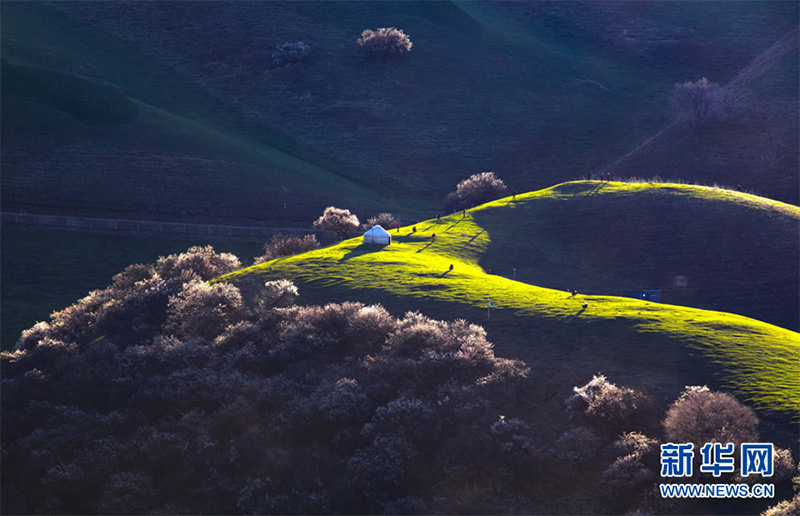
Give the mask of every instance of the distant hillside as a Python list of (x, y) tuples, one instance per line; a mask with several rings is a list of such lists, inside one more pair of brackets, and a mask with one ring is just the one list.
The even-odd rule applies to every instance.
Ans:
[[(3, 56), (15, 65), (74, 75), (98, 84), (110, 83), (140, 107), (137, 121), (101, 129), (91, 128), (50, 105), (8, 97), (3, 102), (3, 201), (34, 209), (143, 212), (156, 217), (277, 219), (305, 223), (333, 201), (367, 212), (384, 209), (415, 217), (440, 201), (458, 180), (474, 172), (493, 169), (519, 192), (580, 177), (613, 161), (669, 124), (668, 96), (674, 82), (705, 76), (724, 85), (797, 22), (798, 5), (790, 2), (647, 2), (530, 3), (514, 2), (331, 2), (122, 2), (2, 3)], [(405, 29), (415, 44), (409, 56), (386, 64), (363, 62), (354, 42), (363, 29), (394, 25)], [(303, 39), (313, 47), (313, 55), (302, 65), (280, 69), (271, 64), (271, 52), (276, 44)], [(766, 139), (746, 151), (751, 158), (772, 150), (773, 139)], [(750, 187), (783, 200), (793, 200), (783, 191), (770, 192), (755, 179)], [(672, 175), (696, 178), (686, 166)]]
[(575, 182), (520, 196), (512, 203), (493, 203), (472, 213), (476, 222), (490, 233), (491, 243), (479, 262), (483, 267), (510, 278), (516, 268), (517, 280), (544, 287), (613, 295), (641, 289), (662, 289), (662, 302), (740, 314), (797, 331), (800, 327), (800, 208), (745, 194), (686, 185), (659, 185), (588, 182)]
[[(461, 213), (394, 231), (395, 242), (384, 248), (362, 244), (359, 237), (331, 247), (250, 267), (220, 278), (247, 290), (268, 279), (289, 278), (299, 284), (304, 302), (320, 302), (356, 299), (382, 303), (394, 311), (416, 310), (447, 319), (464, 318), (484, 325), (501, 353), (531, 363), (539, 386), (534, 403), (541, 403), (555, 414), (562, 400), (553, 396), (588, 374), (601, 371), (653, 393), (658, 399), (672, 396), (687, 384), (725, 385), (743, 399), (763, 409), (796, 414), (799, 407), (800, 341), (797, 333), (741, 316), (619, 297), (578, 294), (535, 286), (488, 273), (480, 265), (491, 260), (494, 253), (535, 259), (558, 242), (524, 251), (524, 242), (534, 240), (539, 234), (499, 220), (523, 219), (526, 206), (536, 207), (538, 196), (569, 207), (572, 198), (592, 195), (580, 183), (505, 199), (470, 210), (465, 218)], [(798, 209), (763, 199), (695, 187), (617, 186), (621, 197), (644, 190), (680, 193), (675, 202), (692, 204), (691, 197), (706, 199), (713, 211), (763, 210), (767, 215), (796, 218)], [(662, 254), (679, 264), (681, 251), (665, 247)], [(658, 251), (645, 245), (641, 256), (657, 255)], [(741, 215), (765, 223), (759, 212)], [(769, 254), (752, 251), (753, 261)], [(726, 250), (706, 251), (720, 257)], [(556, 264), (549, 264), (548, 271), (558, 271)], [(488, 297), (495, 305), (488, 313)], [(647, 274), (645, 268), (633, 274)], [(760, 280), (753, 279), (754, 290)], [(753, 307), (762, 301), (754, 298)], [(592, 219), (583, 222), (591, 227)]]
[(34, 2), (2, 3), (3, 70), (2, 75), (2, 201), (5, 210), (59, 212), (168, 220), (198, 220), (275, 221), (305, 225), (312, 214), (342, 198), (350, 199), (350, 205), (371, 214), (385, 209), (403, 210), (374, 191), (317, 164), (311, 152), (298, 159), (294, 141), (249, 121), (192, 82), (181, 77), (112, 36), (100, 34), (56, 11), (51, 5)]
[(709, 121), (698, 137), (689, 129), (678, 123), (673, 124), (655, 137), (611, 165), (609, 169), (618, 176), (656, 176), (735, 186), (772, 198), (796, 204), (800, 201), (800, 189), (798, 185), (798, 170), (800, 166), (800, 128), (798, 124), (798, 78), (800, 74), (800, 58), (797, 26), (752, 61), (729, 82), (725, 83), (724, 116)]

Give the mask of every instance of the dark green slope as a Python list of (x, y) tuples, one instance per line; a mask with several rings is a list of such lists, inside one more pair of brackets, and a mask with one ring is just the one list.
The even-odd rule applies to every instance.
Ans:
[[(209, 2), (174, 2), (165, 4), (59, 4), (60, 10), (102, 32), (112, 33), (184, 75), (254, 119), (282, 131), (329, 159), (327, 165), (380, 191), (437, 202), (460, 178), (477, 171), (494, 169), (517, 191), (546, 187), (600, 169), (668, 125), (670, 118), (668, 96), (674, 83), (706, 76), (724, 85), (797, 22), (798, 6), (787, 2), (741, 2), (722, 4), (707, 2), (544, 3), (444, 2), (256, 2), (232, 4)], [(408, 57), (387, 63), (364, 63), (357, 54), (355, 40), (363, 29), (398, 25), (410, 35), (415, 45)], [(283, 70), (271, 70), (270, 53), (274, 44), (298, 40), (312, 44), (314, 55), (301, 66)], [(772, 150), (771, 141), (760, 142), (750, 153)], [(792, 201), (793, 192), (780, 191), (776, 198)], [(781, 169), (796, 178), (796, 170)]]
[(98, 33), (53, 9), (49, 4), (4, 2), (3, 6), (2, 199), (5, 210), (36, 211), (66, 211), (80, 214), (139, 218), (282, 223), (305, 223), (311, 214), (344, 197), (366, 212), (397, 208), (372, 190), (316, 164), (312, 152), (298, 158), (298, 145), (290, 138), (247, 119), (208, 92), (110, 35)]

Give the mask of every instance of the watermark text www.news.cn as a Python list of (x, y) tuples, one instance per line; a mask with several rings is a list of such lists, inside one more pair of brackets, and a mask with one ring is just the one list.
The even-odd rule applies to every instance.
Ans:
[[(774, 498), (774, 484), (716, 483), (676, 483), (659, 485), (661, 496), (666, 498)], [(739, 465), (741, 478), (756, 475), (766, 478), (773, 476), (774, 462), (774, 445), (770, 443), (741, 443), (739, 454)], [(661, 478), (692, 478), (695, 452), (693, 443), (678, 444), (674, 443), (661, 444)], [(701, 461), (699, 471), (717, 478), (724, 473), (736, 473), (735, 447), (733, 443), (707, 443), (700, 449)]]

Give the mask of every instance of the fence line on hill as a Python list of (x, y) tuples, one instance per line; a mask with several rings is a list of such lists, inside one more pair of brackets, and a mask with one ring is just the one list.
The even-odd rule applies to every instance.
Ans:
[(61, 215), (50, 215), (10, 212), (2, 211), (0, 215), (1, 224), (14, 224), (23, 227), (41, 227), (94, 232), (135, 234), (145, 236), (160, 234), (175, 236), (211, 236), (262, 240), (280, 233), (291, 234), (321, 233), (318, 229), (295, 227), (272, 227), (204, 224), (146, 220), (101, 218), (80, 217)]

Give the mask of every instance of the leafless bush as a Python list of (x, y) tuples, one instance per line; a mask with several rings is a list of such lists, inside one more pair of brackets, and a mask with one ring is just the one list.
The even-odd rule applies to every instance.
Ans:
[(595, 458), (599, 450), (600, 440), (596, 433), (589, 428), (584, 426), (578, 426), (570, 429), (563, 433), (556, 442), (559, 457), (566, 463), (571, 470)]
[(796, 464), (792, 456), (791, 450), (777, 447), (774, 450), (774, 471), (772, 479), (773, 482), (782, 482), (791, 478), (796, 471)]
[(528, 477), (534, 472), (543, 454), (541, 448), (534, 442), (531, 428), (522, 420), (515, 418), (507, 418), (501, 416), (490, 428), (490, 433), (494, 447), (494, 456), (499, 465), (495, 467), (498, 474), (510, 480)]
[(473, 175), (457, 184), (456, 191), (449, 193), (445, 200), (445, 208), (448, 210), (459, 210), (464, 209), (490, 201), (502, 196), (508, 190), (503, 181), (496, 176), (494, 172), (482, 172)]
[(283, 279), (284, 280), (267, 281), (257, 294), (257, 305), (260, 310), (264, 311), (279, 307), (285, 307), (294, 304), (294, 301), (299, 294), (299, 291), (292, 281)]
[(649, 401), (643, 393), (624, 387), (619, 387), (608, 381), (604, 375), (595, 375), (590, 382), (581, 387), (574, 387), (572, 396), (566, 400), (568, 414), (573, 418), (583, 422), (600, 433), (612, 437), (624, 431), (629, 431), (640, 427), (643, 423), (643, 413), (649, 409)]
[(760, 514), (762, 516), (795, 516), (800, 515), (800, 493), (797, 493), (792, 499), (783, 501), (769, 508)]
[(368, 29), (363, 31), (357, 42), (360, 49), (365, 56), (373, 58), (379, 58), (385, 63), (389, 58), (409, 52), (413, 45), (410, 39), (402, 30), (392, 27), (388, 28), (379, 28), (375, 30)]
[(640, 497), (651, 489), (656, 478), (656, 473), (644, 464), (641, 456), (637, 454), (632, 454), (617, 458), (601, 475), (600, 482), (601, 497), (605, 506), (616, 511), (627, 508), (635, 504)]
[(356, 215), (345, 209), (340, 209), (332, 206), (326, 208), (321, 216), (312, 224), (316, 227), (332, 233), (342, 239), (346, 238), (350, 233), (358, 229), (359, 225), (359, 221)]
[(630, 432), (622, 434), (613, 444), (612, 447), (615, 455), (618, 457), (629, 455), (636, 455), (643, 457), (656, 453), (659, 448), (659, 444), (657, 440), (648, 437), (638, 432)]
[(389, 230), (398, 226), (400, 223), (399, 219), (395, 218), (391, 213), (381, 213), (377, 215), (368, 219), (366, 223), (362, 225), (362, 230), (366, 231), (377, 225), (379, 225), (388, 231)]
[(264, 253), (260, 256), (254, 258), (254, 264), (258, 264), (278, 258), (288, 256), (304, 253), (319, 248), (320, 245), (315, 235), (311, 234), (304, 235), (303, 237), (297, 237), (280, 234), (271, 238), (264, 248)]
[(700, 128), (709, 115), (714, 104), (721, 104), (721, 91), (718, 84), (710, 83), (705, 77), (695, 82), (676, 83), (674, 87), (671, 101), (677, 117), (691, 128), (696, 134), (700, 133)]
[(738, 447), (741, 442), (755, 442), (758, 436), (757, 429), (758, 420), (751, 409), (741, 404), (729, 394), (711, 391), (706, 387), (688, 387), (675, 402), (671, 405), (663, 422), (666, 439), (671, 442), (694, 443), (698, 449), (707, 442), (734, 443)]
[(284, 42), (283, 44), (276, 46), (274, 51), (272, 54), (273, 63), (278, 66), (283, 66), (292, 63), (297, 63), (301, 62), (309, 56), (311, 52), (311, 46), (301, 41), (295, 42)]
[(99, 506), (102, 512), (108, 514), (134, 514), (147, 512), (148, 507), (147, 502), (155, 496), (155, 490), (152, 478), (148, 475), (135, 472), (124, 472), (113, 474), (102, 488)]

